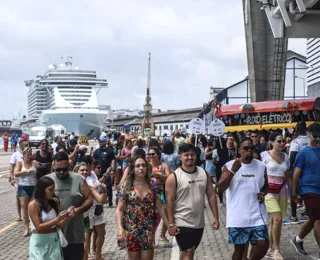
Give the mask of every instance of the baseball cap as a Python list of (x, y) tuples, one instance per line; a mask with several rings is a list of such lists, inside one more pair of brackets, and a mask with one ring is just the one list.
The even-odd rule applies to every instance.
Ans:
[(320, 124), (316, 123), (312, 123), (307, 129), (308, 132), (315, 133), (320, 133)]

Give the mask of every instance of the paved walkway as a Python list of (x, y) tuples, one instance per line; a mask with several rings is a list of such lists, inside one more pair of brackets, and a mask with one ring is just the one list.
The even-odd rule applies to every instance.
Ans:
[[(10, 185), (7, 180), (8, 174), (0, 179), (0, 203), (1, 207), (0, 214), (0, 260), (4, 259), (9, 260), (24, 260), (28, 259), (28, 250), (29, 238), (22, 237), (23, 231), (23, 223), (14, 221), (17, 217), (15, 205), (15, 188)], [(211, 228), (212, 216), (207, 203), (205, 213), (206, 225), (201, 243), (196, 252), (196, 259), (201, 260), (209, 259), (230, 260), (234, 248), (227, 243), (227, 230), (225, 227), (225, 207), (219, 207), (220, 221), (221, 226), (219, 230), (215, 231)], [(319, 250), (312, 232), (305, 240), (305, 248), (309, 253), (308, 257), (298, 256), (290, 243), (290, 239), (294, 237), (300, 229), (301, 225), (292, 225), (283, 227), (281, 239), (281, 247), (283, 255), (289, 260), (313, 260), (318, 259), (318, 254)], [(116, 237), (117, 227), (115, 220), (115, 208), (111, 208), (105, 207), (105, 214), (108, 221), (106, 228), (106, 237), (103, 249), (103, 255), (106, 260), (119, 260), (126, 259), (126, 252), (118, 250)], [(170, 237), (170, 244), (165, 246), (157, 244), (155, 260), (178, 260), (179, 250), (175, 242)], [(5, 164), (9, 162), (10, 155), (0, 156), (0, 165), (4, 167)], [(159, 232), (161, 229), (161, 223), (157, 235), (157, 241), (159, 241)], [(241, 216), (241, 211), (238, 215)]]

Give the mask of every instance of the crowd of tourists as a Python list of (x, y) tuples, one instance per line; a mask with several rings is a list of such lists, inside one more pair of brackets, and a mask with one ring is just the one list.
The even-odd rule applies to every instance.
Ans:
[[(205, 216), (206, 200), (213, 216), (211, 233), (220, 227), (218, 207), (226, 207), (226, 227), (229, 233), (228, 242), (234, 246), (232, 260), (259, 259), (266, 258), (280, 260), (285, 258), (280, 247), (282, 224), (303, 224), (299, 233), (289, 241), (299, 255), (306, 255), (303, 240), (313, 229), (316, 242), (320, 245), (320, 124), (314, 123), (307, 128), (305, 122), (299, 122), (294, 132), (284, 131), (233, 133), (223, 137), (183, 135), (177, 130), (170, 136), (144, 138), (136, 136), (103, 133), (98, 140), (99, 144), (92, 149), (75, 138), (64, 140), (58, 136), (50, 148), (48, 140), (41, 140), (40, 151), (34, 152), (22, 138), (19, 142), (19, 150), (12, 154), (10, 165), (10, 183), (16, 186), (17, 198), (18, 221), (23, 221), (25, 238), (31, 234), (29, 246), (29, 259), (60, 260), (103, 259), (102, 250), (105, 238), (105, 226), (108, 219), (104, 213), (109, 208), (116, 207), (117, 241), (120, 250), (126, 250), (129, 260), (154, 260), (156, 242), (155, 233), (160, 225), (160, 244), (170, 244), (169, 236), (174, 237), (180, 250), (180, 260), (194, 260), (195, 251), (201, 242), (205, 226)], [(289, 198), (291, 207), (291, 216), (287, 219), (282, 218), (287, 215)], [(301, 212), (301, 218), (297, 218), (297, 211)]]

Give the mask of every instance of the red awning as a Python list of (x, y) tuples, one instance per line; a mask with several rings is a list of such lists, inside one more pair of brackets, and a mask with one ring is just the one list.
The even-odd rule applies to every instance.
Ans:
[(295, 102), (298, 106), (294, 108), (294, 112), (295, 111), (307, 111), (317, 109), (315, 110), (320, 110), (320, 98), (312, 98), (310, 99), (302, 99), (288, 100), (270, 101), (251, 103), (250, 103), (254, 108), (254, 112), (250, 111), (239, 111), (239, 107), (243, 104), (229, 105), (221, 105), (217, 111), (216, 113), (216, 117), (219, 117), (231, 115), (243, 113), (258, 113), (279, 112), (283, 112), (292, 111), (293, 109), (288, 109), (283, 107), (284, 104), (288, 102)]

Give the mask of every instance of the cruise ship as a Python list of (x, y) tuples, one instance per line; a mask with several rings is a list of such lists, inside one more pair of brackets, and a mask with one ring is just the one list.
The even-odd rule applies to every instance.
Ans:
[(63, 125), (70, 133), (74, 132), (77, 135), (86, 135), (90, 138), (97, 137), (100, 135), (109, 112), (106, 110), (99, 110), (97, 98), (97, 95), (102, 88), (107, 88), (108, 84), (106, 79), (98, 79), (94, 70), (84, 70), (72, 66), (72, 57), (67, 56), (63, 64), (58, 65), (54, 64), (49, 66), (49, 70), (42, 76), (36, 76), (36, 79), (25, 81), (25, 85), (29, 88), (28, 95), (28, 119), (38, 119), (40, 122), (48, 125), (59, 124)]

